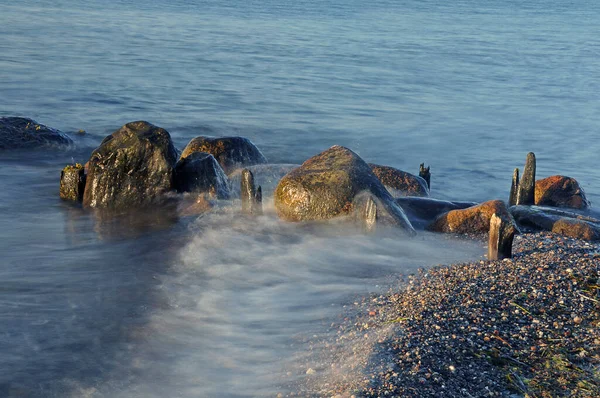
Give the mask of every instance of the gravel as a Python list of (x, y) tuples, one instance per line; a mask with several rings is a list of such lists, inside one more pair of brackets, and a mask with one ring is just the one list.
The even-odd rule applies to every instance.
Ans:
[(354, 305), (350, 314), (339, 324), (331, 326), (336, 329), (336, 340), (314, 343), (324, 349), (317, 370), (310, 370), (294, 396), (352, 397), (596, 397), (600, 397), (600, 245), (560, 236), (550, 233), (536, 233), (515, 236), (513, 258), (497, 261), (484, 261), (435, 267), (405, 278), (387, 294), (367, 297)]

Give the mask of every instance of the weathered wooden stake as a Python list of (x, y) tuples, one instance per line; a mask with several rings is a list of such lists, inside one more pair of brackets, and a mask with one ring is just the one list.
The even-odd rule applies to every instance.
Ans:
[(515, 229), (513, 225), (510, 221), (506, 221), (497, 215), (493, 214), (490, 221), (490, 225), (488, 247), (488, 260), (499, 260), (512, 257), (512, 245), (515, 233)]
[(252, 214), (257, 215), (261, 215), (263, 214), (262, 201), (262, 190), (261, 186), (258, 186), (255, 193), (252, 210)]
[(535, 201), (535, 184), (536, 164), (536, 160), (534, 152), (529, 152), (527, 156), (525, 167), (519, 184), (517, 199), (517, 205), (533, 205)]
[(241, 182), (240, 191), (242, 203), (242, 213), (249, 215), (262, 215), (262, 189), (259, 185), (258, 190), (255, 186), (254, 177), (251, 171), (243, 168), (241, 176)]
[(509, 206), (512, 206), (517, 204), (517, 197), (519, 186), (519, 169), (515, 168), (512, 179), (512, 181), (509, 199)]
[(364, 225), (364, 229), (366, 233), (374, 233), (376, 229), (377, 219), (377, 206), (374, 200), (370, 196), (365, 203), (363, 217)]
[(423, 178), (426, 181), (428, 189), (430, 190), (430, 178), (431, 176), (430, 171), (430, 167), (429, 165), (426, 169), (424, 166), (424, 162), (420, 164), (419, 176)]
[(83, 200), (83, 195), (85, 187), (86, 177), (84, 167), (80, 164), (66, 166), (61, 172), (60, 185), (60, 196), (62, 199), (80, 202)]

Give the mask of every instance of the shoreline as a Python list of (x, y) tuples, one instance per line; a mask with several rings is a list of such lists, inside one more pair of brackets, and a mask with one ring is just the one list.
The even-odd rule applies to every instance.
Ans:
[(403, 278), (405, 283), (384, 294), (365, 297), (350, 310), (356, 315), (350, 315), (338, 326), (336, 342), (322, 342), (326, 348), (317, 370), (309, 369), (304, 385), (300, 387), (299, 396), (358, 397), (398, 396), (403, 397), (553, 397), (557, 396), (586, 397), (600, 397), (600, 245), (547, 232), (536, 232), (515, 236), (513, 259), (478, 261), (432, 267)]

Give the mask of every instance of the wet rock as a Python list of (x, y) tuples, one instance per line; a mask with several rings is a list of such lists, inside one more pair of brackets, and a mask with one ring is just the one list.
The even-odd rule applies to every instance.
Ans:
[(590, 241), (600, 241), (600, 224), (593, 224), (587, 221), (578, 219), (562, 218), (554, 222), (551, 231), (558, 234), (574, 238)]
[(590, 206), (590, 202), (588, 201), (584, 192), (577, 181), (573, 178), (559, 175), (556, 175), (536, 181), (535, 190), (535, 204), (541, 206), (548, 206), (563, 207), (579, 209), (585, 209)]
[[(244, 168), (252, 172), (254, 179), (256, 185), (262, 187), (262, 192), (265, 197), (272, 196), (277, 185), (282, 178), (291, 171), (300, 166), (296, 164), (261, 164)], [(239, 169), (229, 174), (229, 187), (232, 197), (240, 197), (240, 189), (241, 177), (243, 169)]]
[(174, 185), (178, 192), (208, 193), (210, 197), (220, 199), (229, 199), (230, 195), (229, 188), (228, 179), (221, 167), (214, 157), (208, 153), (200, 152), (194, 152), (187, 157), (179, 160), (175, 166), (174, 175)]
[(518, 185), (517, 202), (518, 205), (533, 205), (535, 200), (535, 184), (536, 162), (535, 154), (531, 152), (527, 154), (525, 167), (520, 181)]
[(117, 209), (154, 204), (164, 202), (165, 194), (173, 189), (173, 170), (177, 157), (177, 153), (174, 147), (169, 133), (165, 130), (144, 121), (137, 121), (125, 125), (104, 139), (100, 146), (91, 155), (88, 166), (88, 172), (83, 202), (84, 207), (104, 207)]
[(80, 164), (66, 166), (61, 172), (60, 185), (60, 195), (61, 199), (79, 202), (83, 200), (86, 178), (84, 167)]
[(241, 168), (253, 165), (267, 163), (266, 159), (259, 149), (248, 139), (243, 137), (226, 137), (216, 138), (203, 136), (199, 136), (191, 140), (182, 152), (181, 159), (185, 158), (195, 152), (204, 152), (209, 153), (215, 157), (227, 175), (235, 170)]
[(373, 164), (369, 164), (373, 172), (382, 183), (394, 197), (408, 196), (423, 197), (429, 197), (429, 191), (427, 183), (423, 178), (400, 170), (392, 167)]
[(426, 229), (436, 232), (455, 233), (486, 233), (489, 231), (491, 216), (495, 214), (509, 223), (514, 224), (514, 222), (504, 203), (500, 200), (492, 200), (479, 205), (460, 210), (452, 210), (440, 216), (432, 223)]
[(13, 149), (30, 149), (55, 146), (61, 147), (68, 146), (74, 143), (64, 132), (42, 125), (31, 119), (19, 117), (2, 117), (0, 120), (0, 150)]
[(595, 241), (600, 240), (600, 220), (576, 213), (551, 208), (536, 206), (512, 206), (509, 210), (519, 225), (537, 230), (551, 231), (563, 235), (590, 241)]
[(478, 205), (474, 202), (463, 202), (439, 200), (431, 198), (415, 197), (402, 197), (395, 199), (397, 204), (403, 209), (413, 226), (418, 229), (423, 229), (441, 215), (452, 210), (464, 209)]
[(311, 158), (282, 178), (275, 191), (274, 197), (276, 210), (280, 218), (290, 221), (325, 220), (338, 216), (350, 215), (354, 212), (353, 203), (358, 194), (365, 193), (370, 195), (379, 202), (377, 208), (378, 217), (386, 218), (410, 233), (414, 235), (414, 230), (403, 211), (395, 202), (393, 198), (373, 173), (368, 165), (357, 154), (346, 148), (339, 146), (334, 146), (329, 149)]

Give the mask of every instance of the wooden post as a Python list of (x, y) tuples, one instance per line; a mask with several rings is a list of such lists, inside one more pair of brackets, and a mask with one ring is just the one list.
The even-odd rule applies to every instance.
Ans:
[(517, 197), (519, 186), (519, 169), (515, 168), (513, 175), (510, 193), (509, 200), (509, 206), (512, 206), (517, 204)]
[(374, 233), (376, 229), (377, 219), (377, 205), (370, 195), (365, 204), (363, 212), (362, 217), (364, 224), (364, 229), (366, 233)]
[(419, 176), (423, 178), (426, 181), (428, 189), (430, 190), (430, 179), (431, 175), (430, 173), (430, 169), (429, 165), (426, 169), (424, 166), (424, 162), (420, 164)]
[(262, 187), (255, 188), (254, 177), (251, 171), (247, 169), (242, 169), (240, 192), (242, 204), (242, 213), (249, 215), (262, 215)]
[(490, 225), (488, 247), (488, 260), (499, 260), (512, 257), (512, 245), (515, 233), (515, 229), (512, 223), (503, 219), (496, 214), (493, 214), (490, 221)]
[(530, 152), (527, 156), (525, 167), (519, 185), (517, 199), (517, 205), (533, 205), (535, 201), (535, 184), (536, 164), (536, 160), (534, 152)]
[(86, 177), (84, 167), (80, 164), (68, 165), (61, 171), (60, 186), (60, 197), (65, 200), (81, 202), (83, 199), (83, 195), (85, 187)]
[(261, 186), (258, 186), (255, 193), (252, 209), (252, 214), (257, 215), (261, 215), (263, 214), (262, 201), (262, 190)]

